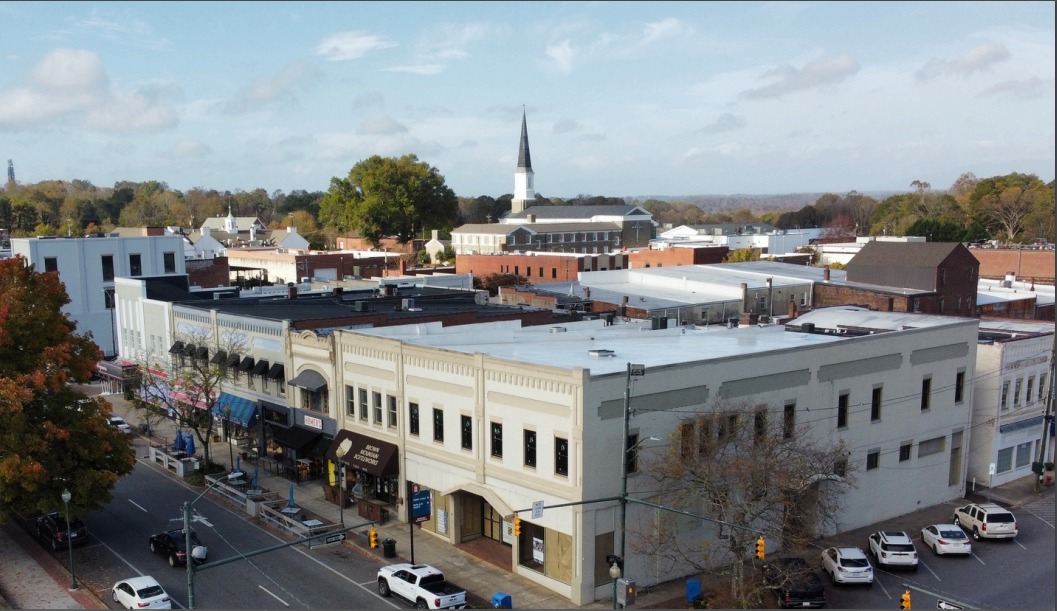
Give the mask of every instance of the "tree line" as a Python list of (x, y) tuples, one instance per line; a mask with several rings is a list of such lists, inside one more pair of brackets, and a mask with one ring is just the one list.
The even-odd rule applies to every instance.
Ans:
[[(118, 182), (112, 187), (98, 187), (85, 180), (52, 180), (31, 184), (8, 182), (0, 192), (0, 228), (9, 229), (11, 236), (76, 235), (111, 231), (114, 227), (173, 226), (189, 231), (199, 228), (207, 218), (231, 215), (257, 217), (271, 229), (294, 225), (315, 249), (333, 248), (337, 236), (358, 235), (375, 244), (383, 237), (394, 237), (403, 242), (416, 238), (426, 239), (437, 229), (445, 239), (456, 226), (493, 223), (510, 211), (513, 195), (464, 197), (455, 195), (438, 170), (410, 154), (398, 158), (374, 156), (356, 163), (345, 177), (333, 177), (328, 191), (220, 191), (199, 187), (184, 191), (174, 190), (162, 181)], [(782, 199), (745, 196), (741, 208), (733, 195), (706, 211), (700, 196), (666, 200), (580, 195), (567, 199), (537, 195), (536, 206), (638, 204), (650, 212), (661, 226), (765, 222), (783, 230), (824, 227), (827, 239), (844, 239), (856, 235), (922, 235), (933, 241), (975, 241), (993, 239), (1011, 243), (1054, 242), (1054, 182), (1045, 183), (1035, 175), (1015, 173), (982, 179), (965, 172), (946, 190), (936, 190), (925, 180), (913, 180), (906, 191), (879, 199), (853, 190), (845, 194), (826, 193), (797, 210), (771, 206)]]

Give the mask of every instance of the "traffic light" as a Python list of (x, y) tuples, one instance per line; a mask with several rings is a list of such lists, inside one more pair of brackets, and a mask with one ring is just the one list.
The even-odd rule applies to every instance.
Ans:
[(907, 610), (911, 609), (911, 594), (909, 589), (907, 588), (901, 597), (901, 609)]
[(369, 531), (369, 546), (373, 549), (379, 547), (378, 538), (378, 534), (376, 529), (373, 526)]
[(765, 559), (765, 541), (762, 535), (756, 540), (756, 557), (759, 559)]
[(513, 523), (513, 532), (514, 536), (521, 536), (521, 519), (515, 515)]

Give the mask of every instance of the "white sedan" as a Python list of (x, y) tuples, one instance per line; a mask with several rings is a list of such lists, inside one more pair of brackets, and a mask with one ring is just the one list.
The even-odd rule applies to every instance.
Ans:
[(119, 416), (111, 416), (109, 419), (111, 426), (118, 429), (122, 432), (126, 434), (131, 434), (131, 428), (123, 418)]
[(122, 608), (129, 609), (141, 609), (145, 608), (164, 609), (172, 609), (172, 602), (169, 596), (160, 585), (157, 580), (150, 576), (138, 576), (116, 582), (112, 589), (113, 600)]
[(959, 526), (951, 524), (935, 524), (924, 527), (921, 532), (922, 541), (925, 546), (932, 549), (936, 555), (955, 554), (962, 554), (967, 555), (971, 554), (971, 543), (965, 533)]

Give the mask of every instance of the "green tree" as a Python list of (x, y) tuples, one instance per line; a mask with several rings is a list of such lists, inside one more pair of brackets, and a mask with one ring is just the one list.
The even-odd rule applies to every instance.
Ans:
[(136, 459), (125, 435), (106, 421), (113, 408), (103, 399), (91, 399), (71, 389), (70, 383), (87, 383), (102, 354), (89, 335), (76, 335), (76, 325), (60, 309), (70, 301), (56, 273), (38, 273), (20, 257), (0, 261), (0, 522), (5, 521), (12, 511), (31, 512), (52, 510), (59, 506), (62, 489), (69, 489), (72, 495), (70, 511), (75, 518), (108, 503), (117, 479), (131, 471)]
[(744, 248), (729, 251), (723, 261), (727, 263), (740, 262), (759, 261), (761, 256), (761, 250), (754, 248)]
[(320, 220), (327, 226), (342, 226), (356, 230), (375, 246), (382, 237), (393, 236), (402, 244), (419, 235), (424, 228), (451, 230), (458, 218), (458, 203), (454, 192), (445, 184), (444, 179), (437, 169), (419, 161), (415, 155), (410, 154), (399, 158), (386, 158), (375, 156), (356, 164), (345, 179), (332, 178), (331, 187), (320, 206)]

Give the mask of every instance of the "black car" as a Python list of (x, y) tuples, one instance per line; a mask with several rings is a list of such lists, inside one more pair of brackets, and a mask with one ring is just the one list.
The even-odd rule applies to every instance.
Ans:
[(74, 519), (70, 524), (68, 529), (65, 516), (54, 510), (36, 519), (36, 533), (41, 540), (49, 544), (52, 550), (58, 550), (67, 546), (71, 543), (77, 545), (84, 543), (88, 540), (88, 531), (86, 526), (80, 519)]
[[(152, 552), (166, 556), (171, 567), (186, 565), (186, 544), (185, 533), (183, 529), (176, 529), (152, 535), (149, 540), (149, 547)], [(202, 545), (196, 533), (192, 530), (191, 534), (192, 552), (192, 558), (195, 564), (203, 564), (206, 560), (208, 549)]]
[(805, 559), (797, 557), (782, 557), (764, 565), (764, 577), (766, 585), (775, 593), (779, 607), (823, 607), (826, 602), (825, 592), (822, 580), (818, 573), (812, 570)]

